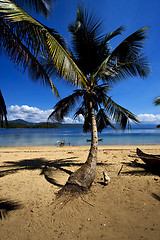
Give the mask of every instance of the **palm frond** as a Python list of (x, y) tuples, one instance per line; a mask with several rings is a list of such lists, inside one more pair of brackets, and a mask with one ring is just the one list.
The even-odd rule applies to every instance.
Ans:
[(118, 35), (119, 35), (123, 32), (121, 31), (125, 31), (125, 28), (122, 26), (120, 27), (114, 31), (108, 34), (106, 34), (105, 39), (106, 42), (110, 41), (110, 40)]
[(151, 69), (149, 64), (148, 59), (147, 57), (140, 56), (136, 59), (132, 59), (125, 63), (117, 63), (113, 68), (113, 70), (114, 68), (116, 73), (114, 77), (114, 81), (112, 76), (110, 76), (110, 80), (116, 82), (117, 80), (126, 79), (129, 77), (135, 77), (140, 76), (142, 78), (147, 77), (149, 74)]
[(108, 125), (112, 127), (112, 128), (116, 130), (116, 129), (112, 123), (111, 122), (109, 118), (106, 114), (104, 109), (101, 108), (98, 112), (96, 116), (97, 128), (98, 132), (102, 132), (102, 130), (108, 126)]
[(128, 124), (128, 127), (130, 127), (130, 120), (136, 123), (139, 123), (139, 121), (135, 115), (128, 110), (115, 103), (109, 96), (108, 99), (107, 99), (105, 104), (104, 105), (106, 110), (111, 117), (115, 122), (120, 124), (121, 128), (124, 130)]
[[(42, 24), (38, 21), (32, 17), (22, 9), (16, 5), (13, 1), (9, 0), (0, 0), (0, 13), (3, 18), (15, 23), (19, 23), (22, 22), (22, 23), (21, 27), (26, 26), (27, 26), (28, 32), (30, 32), (30, 36), (34, 35), (34, 38), (32, 42), (35, 41), (35, 38), (39, 38), (36, 41), (40, 43), (42, 49), (46, 48), (46, 44), (47, 44), (52, 60), (54, 64), (58, 70), (60, 75), (61, 75), (66, 79), (72, 82), (76, 85), (81, 83), (85, 84), (86, 80), (85, 76), (83, 74), (79, 68), (77, 66), (70, 56), (68, 51), (61, 46), (61, 45), (53, 33), (52, 33)], [(24, 29), (20, 29), (19, 32), (22, 30)], [(34, 29), (34, 34), (33, 32)]]
[(8, 127), (7, 112), (5, 103), (1, 90), (0, 91), (0, 113), (1, 127), (3, 127), (3, 117), (4, 115), (6, 126)]
[(84, 92), (83, 90), (75, 90), (77, 91), (73, 91), (75, 92), (69, 96), (65, 98), (64, 98), (57, 103), (54, 107), (54, 111), (52, 112), (48, 118), (48, 120), (54, 120), (59, 122), (63, 120), (65, 116), (67, 116), (70, 111), (74, 108), (76, 104), (80, 99), (83, 96)]
[(6, 106), (5, 103), (1, 90), (0, 91), (0, 114), (7, 114)]
[(113, 51), (111, 55), (112, 59), (113, 57), (118, 58), (117, 61), (121, 62), (119, 63), (126, 61), (126, 59), (134, 59), (141, 55), (141, 51), (143, 50), (144, 41), (147, 37), (146, 30), (149, 28), (145, 27), (147, 28), (142, 28), (138, 30), (129, 36), (118, 45)]
[[(16, 0), (17, 4), (19, 4), (19, 6), (23, 7), (23, 6), (31, 10), (32, 10), (38, 14), (40, 14), (38, 13), (45, 15), (43, 16), (48, 17), (49, 14), (51, 10), (50, 7), (51, 7), (51, 3), (52, 1), (50, 0)], [(54, 3), (56, 1), (54, 0), (53, 0)]]
[(81, 105), (76, 111), (74, 115), (74, 119), (75, 119), (80, 115), (85, 116), (85, 114), (86, 110), (85, 112), (84, 101)]
[(91, 132), (92, 126), (91, 121), (91, 117), (89, 113), (90, 112), (86, 112), (84, 117), (83, 132), (86, 133)]
[(68, 29), (71, 34), (73, 50), (74, 54), (76, 58), (76, 62), (77, 64), (84, 73), (86, 75), (92, 74), (106, 56), (107, 46), (104, 40), (104, 35), (102, 35), (101, 22), (102, 24), (101, 20), (96, 17), (93, 13), (82, 7), (79, 7), (77, 13), (76, 21), (69, 25)]
[(156, 106), (160, 105), (160, 97), (156, 97), (154, 101), (154, 105)]
[(25, 72), (26, 67), (28, 70), (28, 72), (32, 79), (37, 81), (37, 79), (40, 80), (43, 85), (49, 85), (56, 96), (59, 97), (58, 91), (57, 90), (50, 78), (45, 70), (42, 65), (34, 55), (17, 36), (13, 31), (11, 27), (2, 19), (1, 18), (0, 25), (0, 43), (1, 47), (9, 57), (12, 62), (15, 63), (16, 67), (22, 68)]
[(147, 28), (142, 28), (132, 34), (119, 44), (112, 53), (111, 52), (104, 61), (103, 61), (98, 70), (95, 74), (94, 77), (100, 76), (103, 80), (108, 82), (115, 83), (120, 80), (126, 78), (135, 76), (146, 77), (147, 77), (150, 72), (150, 65), (147, 58), (143, 56), (143, 47), (144, 41), (147, 37), (146, 32)]

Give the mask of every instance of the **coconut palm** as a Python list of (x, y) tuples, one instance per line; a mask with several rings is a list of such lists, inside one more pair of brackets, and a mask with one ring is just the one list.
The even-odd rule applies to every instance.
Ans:
[[(82, 188), (88, 189), (91, 185), (95, 177), (97, 160), (97, 152), (98, 142), (97, 131), (101, 132), (108, 125), (115, 129), (113, 122), (120, 124), (121, 128), (124, 129), (128, 126), (130, 126), (130, 120), (137, 123), (139, 122), (135, 115), (125, 108), (119, 105), (110, 97), (109, 92), (116, 83), (124, 79), (131, 77), (147, 77), (150, 70), (146, 57), (143, 56), (143, 42), (146, 37), (146, 32), (147, 28), (140, 29), (132, 34), (123, 41), (112, 51), (109, 42), (113, 38), (121, 34), (124, 29), (123, 26), (108, 34), (102, 34), (102, 22), (94, 16), (95, 15), (88, 10), (82, 7), (79, 7), (77, 12), (76, 21), (69, 25), (68, 29), (71, 34), (72, 51), (70, 50), (72, 58), (83, 74), (86, 79), (85, 84), (81, 82), (81, 88), (76, 89), (71, 95), (62, 99), (54, 106), (54, 110), (48, 118), (55, 121), (61, 121), (78, 104), (78, 107), (75, 112), (75, 117), (77, 117), (81, 114), (84, 118), (84, 123), (83, 128), (84, 132), (91, 131), (91, 146), (89, 154), (85, 164), (70, 176), (65, 186), (76, 186)], [(46, 64), (46, 71), (52, 72), (52, 64), (49, 60)]]
[(61, 36), (56, 30), (49, 28), (34, 18), (18, 5), (17, 4), (25, 5), (29, 8), (36, 11), (38, 13), (42, 13), (46, 16), (48, 16), (49, 10), (49, 5), (51, 2), (51, 0), (21, 0), (23, 1), (15, 0), (16, 1), (8, 0), (0, 0), (0, 47), (9, 57), (12, 62), (14, 62), (17, 67), (24, 71), (28, 69), (29, 74), (33, 80), (41, 80), (42, 84), (50, 85), (55, 95), (59, 96), (57, 90), (43, 66), (41, 62), (42, 56), (43, 58), (45, 54), (49, 54), (53, 64), (56, 68), (59, 75), (66, 79), (71, 81), (75, 84), (85, 80), (83, 75), (72, 59), (68, 51), (67, 50), (65, 40)]
[(160, 105), (160, 97), (156, 97), (154, 101), (154, 105), (156, 106)]
[[(154, 100), (154, 102), (153, 102), (155, 106), (159, 106), (160, 104), (160, 97), (156, 97)], [(157, 128), (160, 128), (160, 123), (158, 126), (157, 124)]]
[(3, 118), (5, 118), (6, 127), (8, 127), (7, 114), (7, 112), (5, 102), (3, 96), (1, 92), (1, 89), (0, 91), (0, 116), (1, 128), (3, 128)]

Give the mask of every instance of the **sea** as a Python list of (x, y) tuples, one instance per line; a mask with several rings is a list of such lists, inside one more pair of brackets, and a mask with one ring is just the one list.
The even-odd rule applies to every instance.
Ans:
[[(63, 140), (65, 141), (65, 145), (75, 146), (90, 145), (90, 141), (86, 141), (91, 139), (91, 135), (83, 133), (83, 128), (81, 127), (76, 128), (72, 127), (69, 128), (64, 126), (63, 128), (39, 129), (0, 129), (0, 147), (6, 147), (29, 146), (59, 146)], [(103, 141), (99, 141), (99, 145), (150, 145), (160, 144), (160, 130), (154, 125), (147, 125), (139, 126), (134, 125), (130, 130), (121, 131), (121, 130), (116, 131), (110, 128), (105, 129), (97, 136)]]

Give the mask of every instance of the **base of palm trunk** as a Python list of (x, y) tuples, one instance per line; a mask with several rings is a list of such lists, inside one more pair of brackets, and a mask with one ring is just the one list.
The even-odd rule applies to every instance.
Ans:
[(76, 171), (73, 173), (71, 175), (68, 179), (68, 180), (64, 186), (59, 192), (58, 195), (62, 195), (64, 193), (68, 193), (66, 192), (73, 194), (77, 192), (78, 193), (83, 193), (87, 191), (89, 189), (93, 182), (95, 178), (96, 168), (91, 165), (91, 164), (86, 163)]
[(62, 189), (59, 190), (57, 194), (57, 198), (65, 196), (65, 197), (67, 196), (74, 197), (78, 197), (79, 195), (87, 193), (87, 190), (89, 189), (85, 189), (77, 185), (73, 185), (73, 184), (66, 183), (62, 188)]

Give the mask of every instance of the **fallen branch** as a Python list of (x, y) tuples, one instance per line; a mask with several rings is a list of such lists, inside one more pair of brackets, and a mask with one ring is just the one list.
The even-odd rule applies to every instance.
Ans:
[(118, 173), (119, 176), (123, 168), (123, 165), (122, 165)]
[(83, 201), (93, 207), (96, 207), (94, 205), (88, 202), (81, 196), (80, 196)]

